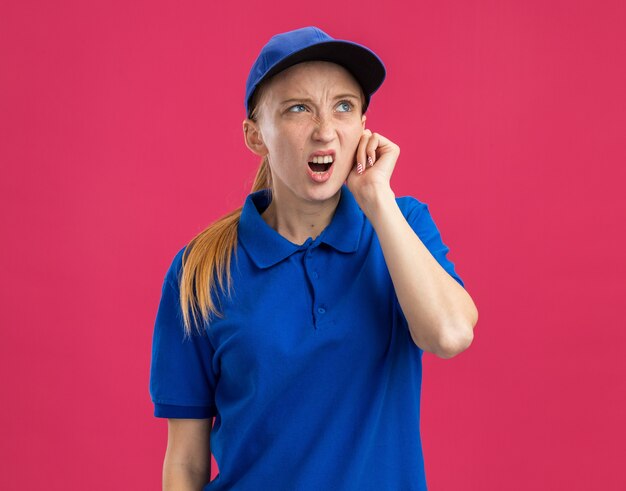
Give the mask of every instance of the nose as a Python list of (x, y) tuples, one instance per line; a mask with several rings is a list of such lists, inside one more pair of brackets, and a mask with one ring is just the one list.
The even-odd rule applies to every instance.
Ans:
[(334, 138), (335, 134), (335, 128), (332, 115), (327, 112), (319, 113), (320, 114), (315, 115), (313, 119), (315, 123), (313, 134), (313, 139), (320, 141), (330, 141)]

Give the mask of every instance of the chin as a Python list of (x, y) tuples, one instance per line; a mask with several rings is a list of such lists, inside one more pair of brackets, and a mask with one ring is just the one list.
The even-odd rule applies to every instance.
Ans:
[(327, 182), (323, 184), (317, 185), (312, 187), (307, 190), (307, 193), (311, 201), (325, 201), (334, 197), (339, 193), (344, 182), (338, 180), (332, 179)]

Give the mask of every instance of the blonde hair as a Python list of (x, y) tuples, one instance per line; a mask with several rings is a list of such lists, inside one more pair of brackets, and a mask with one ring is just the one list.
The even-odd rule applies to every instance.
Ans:
[[(183, 265), (180, 281), (180, 302), (185, 332), (186, 336), (192, 333), (192, 322), (200, 333), (200, 320), (207, 324), (211, 315), (222, 316), (216, 303), (218, 289), (228, 296), (232, 289), (232, 280), (230, 270), (233, 251), (237, 251), (238, 227), (242, 210), (241, 206), (216, 221), (191, 240), (185, 249), (182, 260)], [(261, 162), (252, 186), (251, 192), (272, 188), (272, 180), (267, 155)], [(260, 84), (251, 98), (249, 118), (256, 121), (266, 88), (273, 76)], [(366, 97), (361, 88), (362, 114)]]
[[(241, 206), (211, 224), (189, 242), (183, 253), (182, 262), (183, 266), (180, 281), (180, 299), (185, 335), (191, 335), (193, 323), (199, 333), (201, 332), (200, 321), (207, 323), (211, 315), (222, 317), (215, 300), (218, 287), (222, 293), (230, 294), (232, 287), (232, 280), (230, 269), (233, 252), (236, 248), (238, 237), (238, 227), (242, 210)], [(267, 156), (264, 156), (257, 171), (251, 190), (253, 192), (272, 188), (272, 181)], [(250, 105), (252, 109), (249, 119), (256, 120), (258, 116), (258, 108), (266, 83), (262, 83), (254, 93)]]

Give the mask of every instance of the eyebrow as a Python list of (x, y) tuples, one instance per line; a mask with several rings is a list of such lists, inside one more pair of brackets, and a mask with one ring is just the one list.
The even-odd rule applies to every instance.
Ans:
[[(313, 103), (313, 100), (309, 98), (288, 98), (290, 99), (283, 100), (280, 104), (285, 104), (293, 102), (302, 102)], [(350, 93), (344, 93), (346, 94), (342, 94), (335, 96), (334, 100), (352, 98), (350, 99), (360, 100), (360, 99), (357, 95)]]

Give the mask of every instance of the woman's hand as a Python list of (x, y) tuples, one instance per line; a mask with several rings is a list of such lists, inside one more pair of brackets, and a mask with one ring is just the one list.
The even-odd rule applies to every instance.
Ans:
[(384, 197), (393, 196), (390, 184), (390, 180), (400, 152), (399, 146), (377, 133), (373, 133), (368, 129), (364, 129), (362, 136), (358, 144), (355, 157), (356, 161), (347, 179), (347, 185), (363, 211), (368, 215), (380, 200)]

